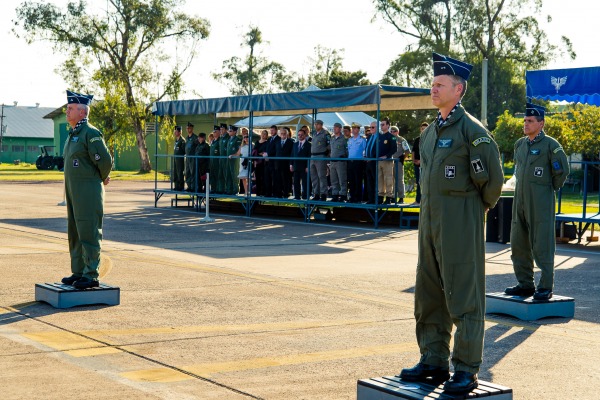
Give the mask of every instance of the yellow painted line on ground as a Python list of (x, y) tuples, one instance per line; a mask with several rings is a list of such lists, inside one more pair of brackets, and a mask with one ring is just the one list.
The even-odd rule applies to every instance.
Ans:
[(13, 313), (19, 311), (20, 311), (24, 308), (34, 305), (38, 304), (38, 302), (36, 301), (29, 301), (31, 302), (26, 302), (13, 305), (9, 306), (3, 306), (2, 310), (1, 308), (0, 310), (0, 314), (6, 314)]
[[(199, 364), (182, 367), (181, 369), (206, 378), (218, 373), (232, 372), (283, 366), (295, 365), (355, 358), (368, 357), (419, 351), (416, 343), (402, 343), (400, 344), (373, 346), (358, 348), (335, 350), (274, 357), (266, 357), (243, 360)], [(180, 372), (166, 368), (151, 369), (134, 371), (124, 373), (120, 375), (133, 381), (154, 382), (167, 383), (193, 379), (192, 377)]]
[(29, 339), (37, 342), (56, 350), (63, 351), (75, 357), (80, 357), (99, 354), (112, 354), (122, 352), (118, 349), (105, 346), (76, 334), (64, 331), (57, 331), (51, 332), (24, 333), (20, 334)]

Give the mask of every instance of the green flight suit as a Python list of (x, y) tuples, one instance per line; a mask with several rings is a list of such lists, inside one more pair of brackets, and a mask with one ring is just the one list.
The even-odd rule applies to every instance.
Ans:
[(229, 134), (224, 134), (226, 135), (221, 135), (221, 139), (219, 143), (219, 150), (222, 157), (219, 161), (218, 177), (217, 188), (218, 193), (222, 194), (226, 193), (227, 189), (227, 176), (228, 160), (226, 156), (227, 154), (227, 148), (229, 140)]
[(484, 126), (459, 106), (440, 129), (436, 120), (421, 135), (420, 153), (422, 197), (419, 226), (418, 259), (415, 293), (416, 334), (421, 354), (421, 362), (430, 365), (448, 367), (450, 352), (449, 346), (453, 324), (457, 326), (452, 355), (452, 362), (456, 371), (478, 372), (483, 354), (485, 299), (485, 267), (484, 218), (486, 209), (494, 206), (500, 196), (503, 183), (503, 173), (497, 145)]
[[(240, 181), (238, 177), (239, 171), (239, 163), (240, 161), (237, 157), (232, 159), (227, 159), (227, 164), (225, 182), (226, 182), (225, 187), (226, 188), (225, 193), (231, 195), (236, 195), (239, 191), (239, 185)], [(241, 139), (237, 136), (230, 136), (227, 145), (226, 155), (228, 156), (236, 154), (240, 147), (241, 143)]]
[(174, 184), (174, 191), (184, 191), (184, 172), (185, 168), (184, 161), (185, 161), (183, 157), (177, 157), (185, 155), (185, 148), (186, 142), (181, 135), (175, 142), (174, 146), (174, 150), (172, 180)]
[(516, 184), (513, 204), (511, 234), (510, 239), (514, 272), (521, 288), (534, 288), (534, 261), (542, 271), (538, 287), (552, 290), (554, 283), (555, 227), (555, 192), (562, 187), (569, 173), (569, 163), (563, 148), (555, 139), (547, 135), (542, 131), (531, 144), (526, 136), (516, 141), (514, 151)]
[(68, 222), (68, 237), (72, 274), (90, 279), (97, 280), (101, 249), (104, 197), (104, 188), (103, 181), (108, 177), (112, 167), (112, 159), (101, 133), (98, 129), (84, 121), (76, 130), (71, 129), (64, 148), (64, 172)]
[(187, 136), (185, 147), (185, 179), (188, 191), (195, 191), (195, 185), (196, 179), (195, 177), (196, 163), (195, 152), (196, 148), (198, 144), (198, 139), (196, 134), (192, 133), (192, 134)]
[(218, 138), (214, 139), (210, 146), (210, 153), (211, 155), (209, 171), (210, 191), (212, 193), (218, 193), (219, 186), (218, 183), (218, 179), (220, 167), (220, 161), (218, 157), (220, 156), (220, 148), (221, 136)]

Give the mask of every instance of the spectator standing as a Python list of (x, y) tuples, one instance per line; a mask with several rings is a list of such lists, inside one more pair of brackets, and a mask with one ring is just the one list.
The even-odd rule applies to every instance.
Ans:
[(347, 173), (349, 184), (349, 201), (353, 203), (358, 203), (362, 201), (363, 195), (363, 180), (365, 164), (364, 158), (366, 147), (366, 139), (360, 136), (360, 130), (361, 126), (356, 123), (352, 123), (352, 135), (350, 139), (348, 139), (348, 159), (349, 157)]
[(315, 132), (313, 133), (311, 145), (311, 158), (320, 158), (311, 161), (310, 172), (310, 176), (313, 194), (313, 200), (327, 201), (328, 186), (327, 179), (327, 160), (322, 159), (328, 157), (330, 150), (330, 144), (331, 136), (323, 127), (323, 121), (318, 118), (315, 122)]
[(292, 155), (293, 158), (290, 162), (290, 170), (293, 174), (293, 185), (294, 197), (296, 200), (307, 199), (309, 188), (307, 176), (308, 170), (308, 158), (310, 158), (311, 152), (311, 144), (307, 139), (307, 132), (303, 129), (298, 130), (298, 140), (294, 143)]
[(184, 191), (184, 181), (185, 159), (184, 160), (185, 152), (185, 140), (182, 136), (182, 126), (175, 126), (174, 131), (175, 143), (174, 145), (173, 170), (172, 174), (173, 188), (176, 191)]
[(277, 149), (280, 145), (281, 138), (278, 134), (278, 128), (275, 124), (270, 127), (270, 137), (266, 146), (266, 151), (262, 154), (265, 159), (265, 196), (270, 197), (275, 197), (275, 187), (277, 171), (276, 170), (276, 160), (269, 160), (269, 157), (276, 157)]
[(332, 191), (332, 201), (337, 202), (345, 202), (347, 198), (347, 161), (335, 160), (337, 158), (347, 158), (348, 156), (347, 140), (342, 133), (342, 124), (335, 122), (333, 128), (333, 135), (330, 144), (331, 151), (330, 155), (332, 159), (329, 166)]
[[(255, 178), (256, 184), (256, 196), (265, 196), (265, 160), (261, 158), (262, 159), (253, 159), (253, 173)], [(259, 139), (253, 148), (252, 153), (252, 157), (263, 157), (263, 155), (266, 151), (268, 140), (268, 130), (262, 130)]]
[(188, 122), (186, 127), (188, 135), (186, 140), (185, 153), (186, 157), (185, 160), (185, 179), (187, 187), (187, 192), (193, 192), (195, 187), (195, 180), (194, 173), (196, 169), (195, 163), (196, 159), (193, 157), (195, 154), (195, 150), (198, 143), (197, 136), (193, 131), (194, 126), (192, 123)]
[(410, 154), (410, 147), (406, 139), (399, 135), (399, 128), (395, 126), (391, 126), (390, 131), (396, 140), (397, 150), (392, 157), (398, 160), (394, 169), (396, 192), (395, 190), (394, 200), (398, 199), (398, 203), (404, 203), (405, 192), (404, 175), (404, 158)]

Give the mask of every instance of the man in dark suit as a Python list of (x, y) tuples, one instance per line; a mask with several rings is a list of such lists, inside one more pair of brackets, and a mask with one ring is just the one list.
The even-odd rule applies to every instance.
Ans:
[(294, 197), (296, 200), (308, 198), (308, 182), (307, 178), (308, 168), (308, 160), (300, 159), (295, 158), (303, 158), (308, 159), (311, 155), (311, 144), (307, 139), (307, 132), (302, 129), (297, 133), (298, 141), (294, 143), (292, 155), (294, 159), (290, 160), (290, 170), (293, 174), (293, 179)]
[[(265, 181), (265, 197), (274, 197), (274, 188), (276, 173), (276, 160), (271, 160), (265, 159), (265, 167), (264, 171), (265, 175), (264, 183)], [(264, 157), (275, 157), (278, 148), (280, 144), (280, 138), (277, 134), (278, 128), (275, 124), (270, 129), (270, 137), (267, 142), (266, 151), (261, 155)]]
[(276, 169), (276, 180), (274, 190), (274, 197), (281, 197), (285, 198), (289, 197), (291, 190), (291, 173), (289, 169), (290, 158), (292, 155), (293, 145), (293, 141), (290, 137), (290, 132), (288, 127), (282, 127), (280, 131), (280, 143), (277, 147), (276, 153), (276, 157), (284, 157), (288, 159), (279, 159), (275, 161)]

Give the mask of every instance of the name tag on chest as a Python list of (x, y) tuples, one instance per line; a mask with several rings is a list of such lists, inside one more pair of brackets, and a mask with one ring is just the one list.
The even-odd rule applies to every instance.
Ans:
[(440, 148), (448, 148), (452, 147), (453, 139), (448, 139), (440, 138), (439, 140), (438, 138), (437, 147)]

